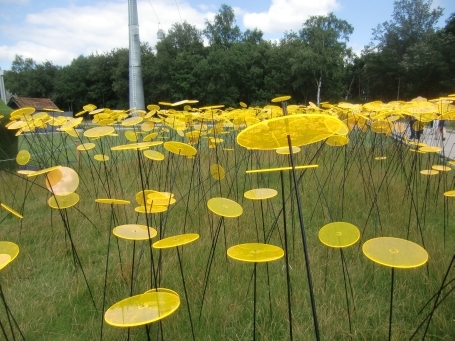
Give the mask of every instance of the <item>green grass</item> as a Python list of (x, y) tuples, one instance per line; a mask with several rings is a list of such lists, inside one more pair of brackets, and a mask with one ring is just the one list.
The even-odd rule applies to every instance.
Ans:
[[(33, 153), (31, 162), (42, 168), (65, 162), (78, 170), (80, 203), (64, 212), (50, 209), (46, 202), (49, 194), (44, 187), (44, 176), (27, 179), (6, 170), (0, 171), (0, 200), (25, 215), (22, 221), (0, 210), (0, 239), (16, 242), (21, 251), (17, 259), (0, 272), (0, 281), (8, 303), (27, 340), (100, 340), (104, 280), (109, 235), (113, 226), (128, 223), (146, 223), (146, 216), (134, 213), (135, 194), (143, 188), (173, 192), (178, 202), (165, 213), (150, 216), (148, 222), (158, 230), (160, 238), (187, 232), (200, 233), (200, 239), (181, 248), (184, 272), (191, 310), (198, 340), (250, 340), (252, 335), (253, 299), (253, 265), (227, 259), (225, 248), (239, 243), (263, 241), (264, 230), (267, 242), (284, 248), (280, 173), (245, 174), (245, 170), (288, 165), (288, 158), (271, 152), (248, 151), (238, 146), (234, 152), (222, 150), (233, 145), (234, 134), (222, 136), (226, 140), (214, 150), (202, 139), (195, 160), (167, 153), (162, 146), (154, 147), (165, 154), (165, 161), (155, 162), (141, 157), (139, 162), (135, 151), (111, 152), (110, 146), (126, 143), (120, 135), (118, 139), (107, 137), (97, 142), (96, 150), (81, 154), (81, 166), (77, 169), (77, 153), (72, 148), (58, 149), (76, 142), (73, 138), (56, 134), (51, 135), (28, 135), (20, 144)], [(296, 164), (319, 164), (317, 169), (298, 172), (299, 184), (321, 340), (346, 340), (350, 338), (340, 251), (326, 248), (316, 236), (322, 226), (333, 221), (347, 221), (357, 226), (361, 232), (361, 241), (344, 251), (354, 294), (350, 297), (353, 340), (387, 340), (391, 269), (372, 263), (362, 254), (361, 244), (371, 238), (381, 236), (405, 238), (425, 246), (430, 258), (427, 265), (414, 269), (396, 269), (395, 274), (395, 291), (393, 309), (393, 340), (409, 339), (429, 309), (418, 315), (419, 311), (439, 288), (455, 248), (454, 227), (450, 219), (454, 204), (449, 200), (445, 211), (443, 192), (453, 188), (452, 171), (427, 178), (418, 172), (440, 162), (436, 155), (412, 153), (401, 143), (373, 133), (360, 134), (354, 130), (348, 147), (334, 148), (319, 143), (304, 147), (296, 156)], [(185, 298), (175, 250), (153, 251), (153, 266), (148, 242), (137, 242), (134, 295), (156, 286), (170, 288), (180, 293), (181, 307), (161, 323), (150, 326), (152, 338), (162, 329), (164, 340), (191, 340), (191, 334)], [(295, 194), (289, 172), (284, 172), (284, 186), (291, 284), (291, 300), (294, 340), (315, 340), (313, 322)], [(282, 259), (266, 265), (257, 265), (257, 338), (263, 340), (289, 340), (288, 306), (285, 263)], [(133, 243), (111, 236), (105, 310), (114, 303), (129, 296)], [(214, 197), (225, 197), (236, 201), (245, 209), (239, 218), (223, 219), (208, 283), (204, 281), (209, 253), (220, 218), (207, 210), (206, 201)], [(453, 305), (455, 297), (452, 293), (435, 312), (426, 337), (432, 340), (455, 338)], [(263, 203), (265, 224), (263, 229), (260, 204), (243, 198), (244, 191), (258, 187), (269, 187), (278, 190), (278, 196)], [(132, 205), (115, 207), (116, 221), (110, 224), (111, 207), (106, 205), (95, 205), (94, 198), (113, 197), (130, 200)], [(105, 324), (103, 330), (104, 340), (126, 339), (126, 331)], [(74, 263), (66, 222), (95, 302), (94, 307), (80, 267)], [(209, 167), (216, 162), (226, 169), (226, 178), (218, 182), (210, 176)], [(130, 340), (147, 340), (145, 328), (131, 328)], [(93, 161), (93, 155), (102, 152), (112, 157), (106, 164)], [(205, 284), (208, 284), (200, 320), (201, 300)], [(4, 311), (0, 310), (1, 323), (8, 326)], [(375, 161), (374, 156), (387, 155), (386, 161)], [(180, 139), (175, 132), (171, 132), (171, 139)], [(153, 278), (152, 267), (156, 270), (157, 281)]]

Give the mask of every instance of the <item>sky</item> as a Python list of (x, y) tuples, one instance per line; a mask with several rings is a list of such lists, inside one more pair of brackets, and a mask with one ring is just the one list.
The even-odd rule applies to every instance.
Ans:
[[(40, 63), (48, 61), (61, 66), (70, 64), (77, 56), (108, 52), (115, 48), (128, 47), (128, 0), (0, 0), (0, 69), (9, 70), (16, 54)], [(372, 29), (379, 24), (391, 19), (393, 8), (393, 0), (244, 0), (137, 0), (139, 20), (140, 39), (154, 47), (157, 41), (157, 30), (162, 29), (166, 32), (174, 23), (186, 21), (202, 30), (206, 20), (211, 20), (224, 2), (235, 10), (237, 24), (242, 30), (258, 28), (263, 31), (265, 39), (274, 40), (281, 38), (285, 31), (298, 31), (306, 19), (312, 15), (324, 15), (332, 11), (338, 18), (345, 20), (355, 28), (348, 45), (358, 54), (370, 42)], [(440, 28), (444, 26), (446, 18), (455, 11), (455, 0), (434, 0), (432, 5), (444, 8), (444, 14), (439, 23)]]

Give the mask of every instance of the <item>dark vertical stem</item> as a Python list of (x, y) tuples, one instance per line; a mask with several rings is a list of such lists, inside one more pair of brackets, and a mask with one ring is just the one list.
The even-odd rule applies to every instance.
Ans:
[(345, 262), (344, 257), (343, 250), (341, 247), (340, 250), (342, 265), (343, 274), (345, 290), (345, 294), (347, 307), (348, 316), (349, 328), (350, 336), (352, 339), (352, 326), (350, 313), (350, 309), (348, 293), (346, 275), (347, 269), (347, 267), (345, 271)]
[(187, 292), (184, 276), (182, 264), (179, 250), (178, 246), (176, 247), (179, 264), (182, 280), (185, 296), (185, 299), (187, 303), (187, 308), (190, 321), (192, 335), (193, 341), (195, 340), (195, 336), (192, 318), (190, 309), (190, 305)]
[(257, 267), (257, 263), (255, 261), (254, 266), (254, 282), (253, 297), (254, 295), (253, 302), (254, 305), (253, 310), (253, 341), (257, 340), (256, 339), (256, 309), (257, 295), (256, 297), (257, 289), (257, 276), (256, 271)]
[(389, 341), (391, 340), (392, 328), (392, 312), (393, 300), (394, 282), (394, 267), (392, 267), (391, 274), (391, 287), (390, 298), (390, 302), (389, 321), (389, 335), (388, 339)]

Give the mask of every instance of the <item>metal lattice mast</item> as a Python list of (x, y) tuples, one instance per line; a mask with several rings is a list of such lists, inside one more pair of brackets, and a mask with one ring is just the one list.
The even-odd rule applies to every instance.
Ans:
[(143, 85), (141, 67), (141, 54), (140, 47), (139, 30), (137, 8), (137, 4), (136, 0), (128, 0), (129, 30), (129, 104), (130, 108), (145, 109)]

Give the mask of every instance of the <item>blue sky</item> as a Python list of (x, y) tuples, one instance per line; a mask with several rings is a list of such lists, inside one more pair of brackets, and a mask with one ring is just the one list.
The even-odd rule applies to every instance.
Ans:
[[(38, 62), (50, 61), (58, 65), (68, 65), (76, 56), (109, 51), (117, 47), (128, 47), (127, 0), (0, 0), (0, 67), (5, 70), (10, 69), (12, 60), (16, 54), (32, 58)], [(243, 30), (256, 27), (262, 30), (266, 39), (279, 39), (285, 31), (298, 31), (305, 20), (311, 15), (324, 15), (333, 10), (336, 16), (349, 22), (355, 28), (349, 44), (358, 54), (370, 40), (372, 28), (385, 21), (390, 20), (393, 8), (393, 0), (274, 0), (270, 1), (248, 0), (228, 0), (224, 1), (212, 0), (138, 0), (140, 34), (141, 41), (148, 42), (152, 47), (157, 43), (156, 33), (159, 27), (167, 31), (172, 24), (181, 20), (186, 21), (202, 29), (206, 18), (211, 20), (223, 2), (234, 8), (238, 25)], [(443, 26), (447, 17), (455, 11), (455, 0), (436, 0), (433, 4), (444, 8), (444, 15), (439, 24)]]

